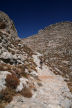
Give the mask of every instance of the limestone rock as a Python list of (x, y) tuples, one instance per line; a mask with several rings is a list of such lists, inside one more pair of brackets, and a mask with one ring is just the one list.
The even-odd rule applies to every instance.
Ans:
[[(8, 15), (3, 12), (0, 11), (0, 94), (3, 88), (4, 92), (3, 97), (4, 98), (0, 99), (0, 105), (3, 104), (7, 105), (4, 107), (7, 108), (71, 108), (72, 106), (72, 95), (70, 91), (71, 85), (71, 70), (70, 72), (68, 67), (67, 69), (67, 65), (71, 68), (71, 43), (71, 37), (72, 31), (71, 33), (72, 27), (72, 23), (67, 22), (54, 25), (48, 27), (43, 30), (40, 30), (38, 34), (39, 35), (37, 35), (33, 37), (29, 37), (28, 39), (22, 40), (18, 38), (17, 32), (13, 22), (8, 16)], [(69, 88), (68, 87), (67, 83), (65, 80), (69, 81)], [(63, 68), (61, 70), (61, 66), (65, 67)], [(57, 75), (54, 73), (57, 72), (58, 71)], [(69, 29), (67, 31), (67, 28), (71, 28)], [(23, 89), (23, 93), (22, 95), (22, 91)], [(25, 87), (26, 89), (26, 90), (24, 89)], [(40, 53), (39, 51), (40, 49)], [(65, 57), (64, 55), (65, 53)], [(65, 71), (66, 69), (66, 73)]]
[[(17, 32), (15, 26), (13, 22), (6, 13), (5, 13), (1, 11), (0, 10), (0, 30), (1, 28), (0, 32), (1, 31), (5, 33), (8, 33), (10, 35), (8, 36), (12, 36), (10, 37), (15, 39), (16, 36), (17, 38)], [(1, 27), (3, 24), (4, 28), (2, 27)]]
[(8, 73), (9, 74), (11, 73), (7, 71), (0, 71), (0, 92), (1, 90), (6, 88), (5, 84), (6, 84), (5, 80)]
[(27, 83), (28, 81), (28, 79), (21, 77), (23, 78), (18, 79), (20, 80), (20, 86), (19, 84), (16, 90), (18, 92), (20, 92), (24, 87), (28, 87)]
[[(72, 76), (71, 74), (72, 70), (71, 66), (72, 68), (72, 22), (66, 21), (67, 22), (62, 22), (50, 25), (51, 26), (46, 27), (42, 30), (39, 31), (38, 34), (28, 37), (24, 39), (24, 43), (30, 47), (28, 48), (30, 48), (35, 51), (38, 51), (44, 55), (43, 59), (44, 58), (45, 65), (46, 64), (51, 67), (51, 69), (56, 75), (59, 74), (63, 76), (66, 80), (71, 91), (72, 91), (72, 86), (71, 88), (72, 82)], [(68, 62), (63, 62), (66, 61)]]

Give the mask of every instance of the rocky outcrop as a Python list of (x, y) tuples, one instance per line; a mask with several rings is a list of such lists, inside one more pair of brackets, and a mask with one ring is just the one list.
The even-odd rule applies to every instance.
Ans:
[(33, 96), (32, 95), (34, 91), (35, 88), (36, 90), (36, 85), (33, 83), (39, 81), (38, 78), (36, 67), (36, 65), (34, 61), (32, 55), (35, 53), (23, 43), (21, 39), (18, 38), (17, 32), (13, 22), (5, 13), (1, 12), (0, 13), (0, 104), (1, 106), (11, 101), (14, 95), (19, 94), (29, 98)]
[(9, 37), (13, 39), (19, 38), (17, 36), (17, 32), (13, 21), (11, 20), (7, 14), (1, 11), (0, 12), (0, 31), (4, 33), (9, 34)]

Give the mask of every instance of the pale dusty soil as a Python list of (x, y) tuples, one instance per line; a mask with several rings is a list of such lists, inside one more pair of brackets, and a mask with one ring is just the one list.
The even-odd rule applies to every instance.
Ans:
[[(32, 98), (27, 98), (20, 96), (18, 96), (14, 97), (13, 101), (8, 105), (7, 104), (6, 108), (72, 108), (72, 96), (68, 88), (66, 83), (63, 78), (59, 75), (55, 75), (52, 71), (51, 72), (48, 66), (47, 68), (47, 66), (43, 64), (42, 69), (39, 68), (39, 64), (37, 67), (39, 79), (41, 80), (42, 86), (37, 88), (37, 90), (34, 94)], [(38, 65), (39, 61), (38, 57), (36, 54), (34, 57), (34, 60)]]

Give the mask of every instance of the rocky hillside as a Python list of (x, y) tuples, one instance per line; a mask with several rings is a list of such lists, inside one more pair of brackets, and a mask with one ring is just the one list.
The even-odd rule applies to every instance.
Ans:
[[(27, 39), (25, 41), (18, 38), (17, 32), (13, 22), (8, 16), (8, 15), (3, 12), (0, 11), (0, 108), (71, 108), (72, 106), (72, 95), (65, 81), (67, 79), (65, 79), (60, 75), (55, 75), (54, 70), (48, 63), (52, 58), (53, 56), (53, 60), (55, 60), (53, 55), (52, 57), (44, 55), (42, 50), (42, 53), (39, 53), (41, 52), (34, 50), (33, 52), (33, 45), (30, 49), (26, 41)], [(62, 62), (66, 64), (71, 62), (65, 59), (66, 61)], [(35, 43), (33, 42), (31, 42), (31, 37), (30, 36), (29, 40), (31, 43), (31, 45)], [(46, 51), (46, 55), (48, 53), (50, 53)], [(37, 37), (35, 40), (37, 41)], [(52, 48), (54, 45), (53, 43)], [(38, 48), (37, 46), (34, 47)], [(50, 62), (54, 63), (53, 61)], [(43, 32), (42, 30), (41, 33)], [(69, 81), (68, 78), (67, 80)], [(39, 34), (40, 36), (40, 33)], [(43, 41), (42, 42), (43, 44)], [(48, 58), (49, 57), (51, 58)], [(62, 59), (63, 61), (63, 58)]]
[[(5, 104), (11, 101), (13, 97), (14, 96), (19, 94), (29, 98), (32, 97), (32, 91), (36, 90), (36, 85), (33, 83), (37, 81), (37, 83), (39, 82), (36, 68), (36, 64), (33, 59), (32, 55), (35, 54), (34, 52), (23, 43), (21, 39), (18, 38), (17, 32), (16, 30), (13, 22), (5, 13), (1, 12), (0, 13), (0, 101), (1, 105), (3, 104)], [(1, 106), (0, 107), (1, 108)]]
[(44, 54), (44, 61), (47, 65), (51, 67), (55, 74), (62, 75), (68, 83), (68, 85), (72, 93), (72, 22), (60, 22), (62, 23), (57, 23), (49, 26), (44, 29), (39, 31), (38, 34), (35, 35), (27, 38), (25, 40), (24, 38), (24, 43), (32, 49), (32, 50), (37, 51), (38, 51)]

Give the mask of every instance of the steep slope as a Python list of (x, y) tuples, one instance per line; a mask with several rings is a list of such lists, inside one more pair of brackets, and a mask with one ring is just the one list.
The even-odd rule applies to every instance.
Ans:
[(34, 91), (35, 89), (36, 91), (36, 84), (35, 86), (34, 82), (41, 82), (38, 79), (38, 73), (37, 75), (36, 65), (34, 61), (32, 56), (34, 53), (33, 51), (24, 44), (23, 43), (21, 39), (19, 39), (17, 34), (16, 29), (13, 23), (13, 21), (5, 14), (6, 13), (0, 12), (0, 108), (4, 106), (1, 106), (11, 101), (13, 97), (14, 96), (20, 94), (23, 96), (28, 97), (28, 98), (32, 97), (32, 95)]
[(49, 26), (44, 29), (39, 31), (38, 34), (35, 35), (27, 38), (25, 40), (24, 38), (24, 43), (32, 49), (32, 50), (37, 51), (38, 51), (44, 54), (44, 60), (43, 60), (46, 64), (52, 68), (52, 71), (56, 72), (55, 73), (55, 74), (59, 74), (63, 76), (68, 83), (68, 85), (72, 93), (72, 22), (60, 22), (62, 23), (57, 23)]
[(49, 67), (48, 67), (44, 64), (43, 63), (42, 70), (39, 65), (40, 65), (40, 61), (39, 58), (40, 54), (36, 54), (38, 55), (33, 55), (34, 61), (37, 65), (37, 68), (38, 76), (41, 82), (40, 87), (37, 87), (37, 90), (32, 97), (33, 98), (28, 99), (30, 98), (19, 97), (21, 96), (14, 97), (13, 101), (7, 106), (5, 107), (8, 108), (71, 108), (72, 106), (72, 97), (71, 93), (70, 93), (66, 83), (63, 78), (59, 75), (55, 75), (52, 71), (50, 71)]
[(12, 20), (6, 14), (2, 12), (0, 12), (0, 108), (71, 108), (72, 106), (72, 95), (68, 87), (66, 82), (65, 82), (63, 77), (59, 75), (55, 75), (50, 69), (51, 69), (50, 66), (48, 66), (46, 65), (44, 55), (38, 52), (32, 51), (24, 42), (24, 41), (18, 38), (16, 29), (14, 25)]

